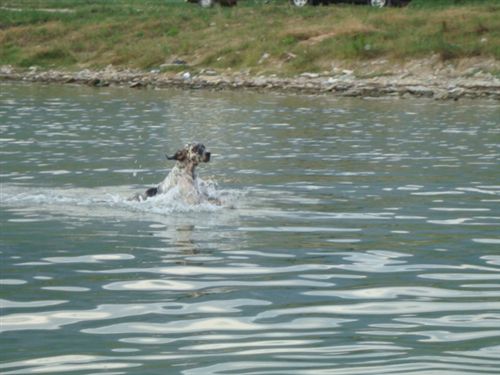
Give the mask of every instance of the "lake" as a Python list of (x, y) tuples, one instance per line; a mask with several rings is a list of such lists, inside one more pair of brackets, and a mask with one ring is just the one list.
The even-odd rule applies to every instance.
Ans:
[[(496, 101), (452, 101), (340, 98), (248, 92), (164, 91), (9, 83), (0, 83), (1, 174), (0, 371), (4, 374), (58, 373), (67, 374), (320, 374), (497, 374), (500, 363), (500, 107)], [(126, 198), (160, 182), (173, 165), (164, 157), (191, 141), (201, 141), (212, 151), (212, 160), (197, 169), (202, 179), (213, 182), (224, 204), (191, 206), (171, 197), (159, 197), (140, 203)]]

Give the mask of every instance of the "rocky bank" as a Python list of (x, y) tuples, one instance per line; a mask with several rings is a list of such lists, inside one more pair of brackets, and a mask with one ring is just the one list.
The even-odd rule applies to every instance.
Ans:
[(215, 90), (238, 89), (305, 93), (310, 94), (325, 94), (348, 97), (422, 97), (440, 100), (455, 100), (463, 98), (481, 98), (500, 99), (500, 79), (490, 72), (500, 71), (499, 61), (493, 60), (464, 63), (457, 65), (436, 64), (428, 59), (386, 69), (384, 61), (374, 61), (351, 68), (333, 67), (331, 71), (320, 73), (305, 73), (292, 77), (282, 77), (273, 74), (267, 75), (262, 74), (252, 75), (247, 72), (216, 71), (211, 69), (191, 69), (188, 65), (177, 67), (180, 72), (162, 72), (162, 69), (155, 69), (147, 72), (133, 69), (122, 69), (111, 66), (101, 70), (82, 69), (78, 71), (42, 70), (36, 67), (21, 70), (10, 66), (0, 66), (0, 80), (9, 80), (29, 82), (80, 84), (98, 87), (111, 86), (127, 86), (133, 88), (160, 88), (177, 87), (189, 89), (208, 89)]

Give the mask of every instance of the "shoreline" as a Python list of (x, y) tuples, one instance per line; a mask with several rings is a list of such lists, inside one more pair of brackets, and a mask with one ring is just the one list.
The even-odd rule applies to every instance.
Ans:
[(500, 100), (500, 79), (490, 74), (475, 73), (470, 69), (465, 72), (452, 71), (445, 74), (400, 70), (393, 73), (362, 77), (355, 74), (353, 69), (337, 69), (331, 72), (317, 73), (303, 73), (297, 76), (284, 78), (276, 75), (251, 75), (245, 72), (233, 73), (222, 73), (209, 69), (202, 69), (197, 73), (191, 73), (188, 68), (178, 73), (155, 70), (148, 72), (132, 69), (121, 69), (109, 66), (101, 70), (84, 69), (79, 71), (44, 70), (34, 67), (24, 70), (17, 69), (10, 66), (0, 66), (0, 81), (38, 82), (42, 83), (77, 84), (98, 87), (116, 86), (120, 87), (161, 89), (174, 87), (188, 89), (229, 90), (246, 90), (274, 92), (313, 94), (324, 94), (341, 97), (350, 97), (371, 98), (380, 97), (409, 98), (416, 97), (443, 100), (473, 99), (482, 98)]

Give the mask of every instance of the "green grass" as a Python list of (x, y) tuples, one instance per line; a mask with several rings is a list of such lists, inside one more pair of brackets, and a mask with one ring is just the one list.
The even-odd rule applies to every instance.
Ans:
[(215, 7), (210, 10), (176, 0), (4, 0), (0, 8), (0, 65), (9, 64), (20, 67), (39, 66), (46, 68), (78, 69), (85, 68), (99, 69), (108, 65), (145, 69), (156, 68), (177, 58), (187, 61), (192, 68), (249, 69), (255, 72), (291, 74), (329, 69), (335, 60), (356, 62), (378, 58), (399, 61), (437, 55), (444, 60), (462, 59), (471, 57), (500, 58), (500, 2), (495, 0), (413, 0), (410, 6), (403, 8), (374, 9), (366, 6), (334, 5), (297, 9), (282, 0), (267, 4), (257, 0), (241, 0), (238, 6), (231, 8)]

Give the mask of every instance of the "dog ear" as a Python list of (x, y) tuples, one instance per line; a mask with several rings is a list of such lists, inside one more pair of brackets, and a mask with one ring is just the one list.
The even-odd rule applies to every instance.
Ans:
[(187, 151), (184, 149), (180, 149), (182, 150), (178, 150), (172, 157), (168, 157), (166, 154), (167, 160), (174, 160), (181, 161), (181, 162), (185, 160), (187, 156)]

